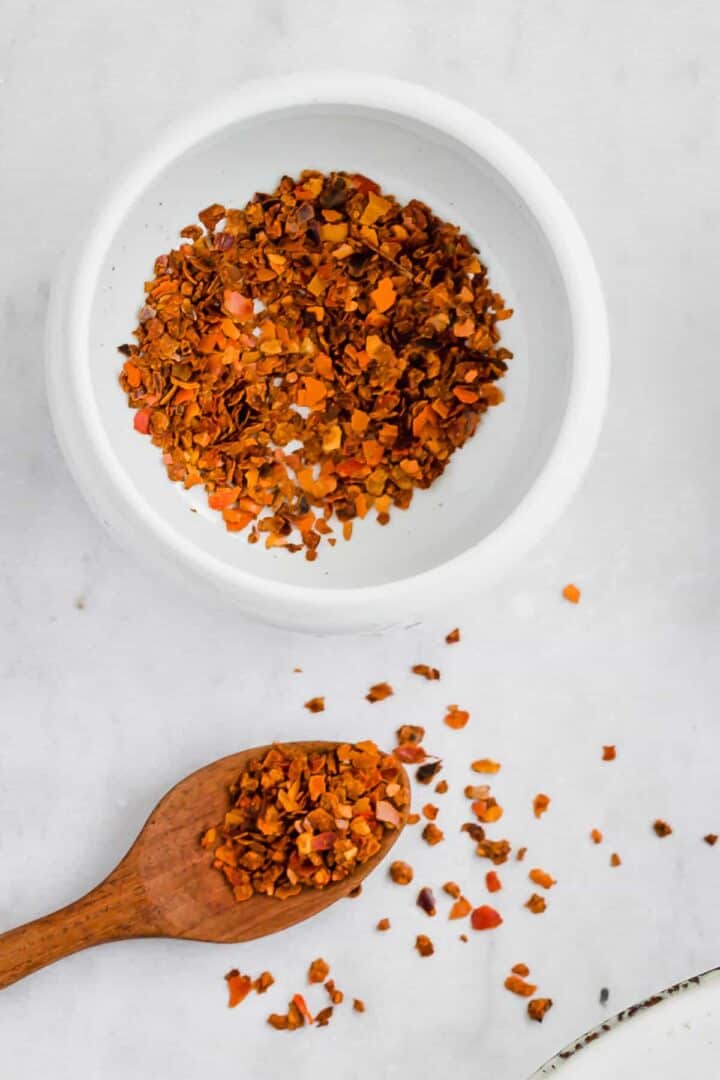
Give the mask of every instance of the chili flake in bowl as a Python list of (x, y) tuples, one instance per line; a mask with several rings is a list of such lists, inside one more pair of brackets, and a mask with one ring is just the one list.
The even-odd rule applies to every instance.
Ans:
[[(574, 220), (548, 180), (515, 144), (472, 112), (426, 91), (379, 78), (314, 76), (246, 86), (237, 96), (185, 122), (133, 170), (91, 226), (88, 240), (53, 293), (48, 334), (48, 388), (59, 440), (83, 492), (114, 533), (183, 586), (213, 587), (256, 618), (313, 631), (375, 629), (416, 618), (432, 607), (494, 578), (553, 522), (576, 486), (592, 451), (603, 410), (607, 355), (604, 309), (592, 263)], [(177, 236), (205, 206), (204, 221)], [(117, 343), (128, 343), (131, 356), (117, 357)], [(496, 409), (502, 366), (504, 404)]]

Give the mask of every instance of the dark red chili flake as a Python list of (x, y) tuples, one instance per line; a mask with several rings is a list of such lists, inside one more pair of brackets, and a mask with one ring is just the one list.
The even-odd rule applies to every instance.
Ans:
[(433, 917), (436, 913), (435, 900), (434, 895), (431, 889), (427, 887), (423, 887), (418, 894), (417, 901), (417, 905), (428, 915)]

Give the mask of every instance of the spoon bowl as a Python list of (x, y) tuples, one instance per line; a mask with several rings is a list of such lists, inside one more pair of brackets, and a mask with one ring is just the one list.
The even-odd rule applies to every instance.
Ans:
[[(258, 894), (238, 903), (225, 879), (212, 869), (213, 854), (200, 846), (202, 832), (222, 819), (228, 805), (228, 788), (253, 758), (262, 757), (271, 746), (253, 748), (220, 759), (183, 778), (159, 801), (128, 853), (106, 879), (83, 898), (56, 912), (0, 935), (0, 989), (62, 957), (94, 945), (117, 940), (144, 937), (165, 937), (223, 943), (248, 941), (287, 928), (314, 915), (351, 892), (384, 859), (405, 825), (405, 815), (398, 829), (386, 832), (380, 850), (343, 880), (320, 889), (303, 888), (300, 893), (284, 900)], [(333, 750), (341, 743), (321, 741), (282, 744), (306, 753)], [(402, 786), (409, 788), (408, 776), (398, 762)]]

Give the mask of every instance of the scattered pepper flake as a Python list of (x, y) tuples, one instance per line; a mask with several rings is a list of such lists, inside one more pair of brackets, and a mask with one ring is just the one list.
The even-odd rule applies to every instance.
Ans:
[(463, 933), (459, 935), (459, 940), (463, 942), (463, 943), (467, 943), (469, 939), (467, 935)]
[(616, 748), (613, 744), (608, 746), (603, 746), (602, 751), (602, 761), (612, 761), (616, 759)]
[(304, 703), (304, 707), (312, 713), (318, 713), (325, 710), (325, 700), (324, 696), (318, 696), (311, 699)]
[(382, 917), (376, 925), (376, 929), (382, 932), (390, 930), (391, 925), (390, 920), (386, 917)]
[(545, 889), (549, 889), (556, 884), (556, 880), (551, 875), (539, 868), (534, 868), (529, 871), (528, 878), (534, 883)]
[(472, 906), (468, 899), (463, 896), (459, 896), (455, 901), (451, 907), (448, 919), (453, 920), (466, 917), (472, 912)]
[(658, 837), (663, 838), (671, 834), (673, 830), (669, 824), (661, 819), (657, 819), (653, 824), (654, 831)]
[(581, 593), (577, 586), (573, 584), (569, 584), (564, 587), (562, 594), (565, 599), (571, 603), (578, 604), (581, 598)]
[(396, 730), (397, 741), (399, 745), (420, 745), (425, 735), (425, 728), (418, 725), (405, 724)]
[(461, 894), (461, 890), (459, 885), (451, 880), (443, 884), (443, 891), (456, 900)]
[(451, 644), (458, 643), (461, 637), (460, 630), (457, 627), (446, 635), (445, 640), (447, 644)]
[(423, 806), (422, 811), (423, 815), (430, 821), (435, 821), (437, 817), (439, 812), (438, 807), (432, 804), (428, 803)]
[(612, 853), (610, 857), (610, 863), (611, 867), (617, 867), (621, 865), (621, 860), (620, 856), (616, 853)]
[(516, 858), (517, 861), (522, 862), (524, 859), (528, 850), (527, 847), (521, 847), (517, 849)]
[(530, 997), (536, 992), (537, 986), (528, 983), (521, 977), (517, 974), (511, 974), (505, 980), (504, 985), (507, 990), (519, 996)]
[(476, 849), (476, 853), (479, 857), (488, 858), (492, 861), (494, 865), (500, 865), (506, 862), (511, 851), (511, 847), (508, 841), (505, 839), (494, 841), (485, 838), (478, 843)]
[(471, 918), (471, 925), (474, 930), (489, 930), (499, 927), (503, 921), (501, 915), (493, 908), (487, 905), (482, 905), (472, 911)]
[(422, 784), (429, 784), (442, 767), (442, 762), (438, 760), (424, 763), (416, 771), (415, 776), (417, 781)]
[(436, 784), (434, 789), (437, 794), (445, 794), (448, 790), (448, 785), (447, 781), (443, 779)]
[(444, 723), (453, 730), (461, 730), (467, 725), (470, 715), (468, 711), (460, 709), (457, 705), (452, 704), (447, 707), (447, 711), (444, 719)]
[(437, 826), (434, 823), (430, 822), (424, 828), (421, 835), (428, 845), (432, 846), (436, 845), (444, 840), (444, 832)]
[(410, 825), (414, 825), (418, 823), (421, 819), (419, 814), (415, 813), (409, 813), (406, 818), (406, 824)]
[(333, 1005), (337, 1006), (343, 1003), (344, 999), (344, 993), (336, 987), (336, 985), (333, 979), (329, 979), (325, 982), (324, 986), (328, 994)]
[(317, 1027), (323, 1027), (328, 1025), (330, 1020), (333, 1016), (334, 1010), (333, 1006), (326, 1006), (317, 1013), (315, 1017), (315, 1022)]
[(544, 898), (538, 894), (534, 893), (528, 900), (525, 905), (533, 914), (539, 914), (545, 912), (547, 904)]
[(718, 834), (708, 833), (703, 838), (704, 842), (710, 846), (714, 846), (717, 842), (718, 838)]
[(436, 914), (435, 899), (432, 890), (428, 887), (424, 887), (419, 891), (416, 903), (428, 916), (433, 916)]
[(318, 958), (311, 963), (308, 972), (308, 982), (312, 984), (315, 983), (324, 983), (329, 975), (330, 968), (326, 961), (322, 958)]
[(440, 673), (438, 669), (424, 664), (414, 664), (411, 669), (413, 673), (422, 677), (429, 681), (436, 681), (440, 679)]
[(422, 933), (416, 936), (415, 948), (421, 957), (428, 957), (434, 954), (434, 946), (430, 938)]
[(603, 835), (601, 831), (595, 828), (591, 829), (590, 837), (594, 844), (600, 844), (603, 839)]
[(486, 885), (488, 892), (493, 893), (502, 890), (502, 884), (496, 871), (488, 871), (486, 874)]
[(500, 771), (501, 765), (489, 759), (480, 759), (472, 762), (471, 767), (472, 771), (482, 774), (495, 774)]
[(546, 1014), (553, 1005), (552, 999), (548, 998), (539, 998), (529, 1001), (527, 1007), (528, 1015), (533, 1021), (542, 1022)]
[(315, 1023), (314, 1018), (310, 1012), (302, 994), (297, 993), (293, 995), (292, 1002), (300, 1012), (306, 1022), (311, 1025)]
[(249, 976), (241, 975), (238, 969), (233, 969), (224, 976), (227, 983), (229, 996), (228, 1007), (234, 1008), (243, 1001), (251, 991), (253, 984)]
[(547, 810), (551, 801), (549, 797), (546, 794), (540, 793), (535, 796), (533, 803), (534, 816), (539, 819)]
[(388, 682), (382, 682), (372, 686), (365, 698), (371, 703), (382, 701), (393, 695), (394, 691)]
[(270, 972), (264, 970), (260, 975), (253, 983), (253, 988), (257, 994), (261, 994), (265, 993), (275, 983), (275, 979)]
[(525, 978), (530, 974), (530, 969), (526, 964), (522, 963), (518, 963), (513, 966), (511, 970), (513, 974), (515, 974)]
[(412, 882), (414, 875), (412, 867), (408, 863), (398, 860), (391, 862), (389, 873), (393, 882), (399, 885), (406, 885)]

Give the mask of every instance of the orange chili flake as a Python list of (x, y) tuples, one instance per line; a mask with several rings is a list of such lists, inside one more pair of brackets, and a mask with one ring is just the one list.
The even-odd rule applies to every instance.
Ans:
[(581, 591), (573, 584), (569, 584), (564, 587), (562, 594), (565, 599), (574, 604), (578, 604), (581, 597)]
[(441, 780), (436, 784), (434, 789), (436, 793), (441, 794), (445, 794), (448, 790), (448, 784), (446, 780)]
[(376, 926), (376, 929), (383, 932), (389, 930), (391, 926), (390, 920), (385, 917), (379, 920)]
[(621, 865), (621, 860), (620, 856), (616, 853), (612, 853), (610, 859), (610, 863), (611, 867), (617, 867)]
[(428, 820), (432, 821), (436, 820), (438, 813), (438, 808), (432, 804), (428, 803), (423, 806), (422, 811), (423, 814)]
[(527, 851), (527, 847), (521, 847), (517, 850), (516, 857), (516, 861), (522, 862), (526, 855)]
[(714, 846), (717, 842), (718, 838), (717, 834), (708, 833), (703, 837), (704, 841), (710, 846)]
[(602, 751), (602, 761), (611, 761), (615, 760), (616, 756), (616, 749), (614, 745), (608, 746), (603, 746)]
[(436, 681), (440, 679), (440, 673), (438, 669), (424, 664), (414, 664), (411, 670), (415, 674), (423, 677), (429, 681)]
[(473, 910), (471, 916), (471, 924), (474, 930), (487, 930), (496, 928), (501, 925), (503, 921), (501, 915), (492, 907), (486, 905), (483, 905)]
[(516, 974), (511, 974), (505, 980), (504, 985), (507, 990), (517, 995), (525, 997), (531, 997), (537, 990), (536, 986), (528, 983), (521, 977)]
[(333, 1006), (326, 1006), (317, 1013), (315, 1017), (315, 1022), (317, 1027), (322, 1027), (327, 1026), (334, 1012)]
[(413, 825), (417, 824), (420, 820), (420, 815), (416, 813), (409, 813), (406, 818), (406, 825)]
[(446, 725), (454, 730), (459, 730), (465, 727), (469, 721), (470, 715), (468, 711), (460, 709), (454, 704), (447, 706), (447, 711), (443, 721)]
[(490, 893), (494, 893), (502, 889), (502, 884), (496, 871), (488, 871), (486, 874), (486, 887)]
[(653, 824), (653, 829), (658, 837), (663, 838), (671, 834), (673, 830), (669, 824), (661, 819), (657, 819)]
[(407, 509), (417, 488), (428, 488), (443, 472), (454, 452), (473, 435), (484, 413), (504, 399), (496, 385), (513, 354), (500, 346), (500, 323), (513, 313), (489, 286), (487, 272), (468, 238), (416, 199), (404, 205), (355, 173), (305, 171), (296, 179), (284, 176), (273, 193), (258, 195), (240, 210), (215, 204), (199, 213), (200, 223), (181, 230), (187, 242), (157, 259), (132, 344), (120, 346), (125, 363), (119, 380), (135, 413), (134, 425), (161, 450), (170, 479), (190, 487), (201, 483), (211, 497), (219, 489), (237, 488), (248, 505), (242, 516), (223, 517), (228, 529), (290, 552), (303, 550), (312, 562), (325, 533), (313, 527), (316, 519), (338, 519), (347, 538), (354, 519), (374, 507), (379, 524), (388, 522), (391, 508)]
[(353, 1010), (360, 1013), (365, 1013), (366, 1009), (364, 1002), (360, 999), (353, 999)]
[(493, 797), (479, 799), (472, 803), (471, 808), (481, 822), (488, 824), (496, 822), (503, 816), (503, 810)]
[(308, 983), (324, 983), (329, 974), (330, 968), (326, 961), (322, 958), (318, 958), (311, 963), (308, 972)]
[(447, 644), (451, 644), (458, 643), (461, 637), (459, 628), (456, 628), (450, 632), (446, 635), (445, 640)]
[(422, 832), (422, 837), (430, 846), (434, 846), (444, 840), (444, 832), (437, 826), (434, 823), (430, 822), (424, 828)]
[(394, 883), (401, 885), (406, 885), (412, 882), (414, 875), (413, 869), (408, 863), (398, 860), (391, 862), (389, 873)]
[(382, 682), (372, 686), (366, 696), (366, 700), (372, 703), (382, 701), (393, 695), (394, 691), (388, 682)]
[(289, 1027), (289, 1020), (288, 1015), (274, 1013), (267, 1016), (267, 1023), (277, 1030), (287, 1030)]
[(528, 1002), (527, 1010), (530, 1019), (538, 1022), (542, 1022), (546, 1014), (553, 1005), (552, 999), (548, 998), (537, 998)]
[(330, 979), (324, 984), (327, 992), (334, 1006), (335, 1005), (341, 1005), (344, 999), (344, 994), (341, 990), (337, 989), (334, 980)]
[(253, 988), (257, 994), (263, 994), (274, 984), (275, 980), (270, 972), (265, 971), (254, 981)]
[(434, 946), (430, 938), (423, 934), (421, 934), (416, 936), (415, 948), (421, 957), (428, 957), (434, 954)]
[(311, 699), (304, 703), (304, 707), (312, 713), (318, 713), (324, 711), (325, 707), (325, 699), (322, 695)]
[(551, 875), (540, 869), (534, 868), (529, 871), (528, 878), (534, 883), (545, 889), (549, 889), (556, 884), (556, 880), (551, 877)]
[(450, 881), (443, 884), (443, 891), (455, 899), (456, 899), (461, 895), (461, 891), (460, 887), (457, 883)]
[(522, 963), (518, 963), (513, 966), (511, 970), (513, 974), (515, 974), (525, 978), (530, 974), (530, 969), (526, 964)]
[(459, 935), (459, 940), (465, 943), (467, 943), (469, 939), (467, 935), (463, 933)]
[(472, 912), (472, 905), (464, 896), (460, 896), (455, 901), (451, 907), (448, 919), (453, 920), (466, 917)]
[(600, 844), (603, 839), (603, 834), (599, 830), (595, 828), (591, 830), (590, 836), (594, 844)]
[(534, 816), (539, 819), (547, 810), (551, 801), (549, 797), (545, 794), (540, 793), (535, 796), (533, 803)]
[(250, 992), (253, 986), (252, 979), (248, 976), (241, 975), (237, 969), (231, 969), (225, 976), (228, 987), (229, 996), (228, 1005), (230, 1008), (234, 1008), (244, 1000)]
[(302, 994), (297, 993), (293, 995), (292, 1002), (300, 1012), (306, 1022), (311, 1025), (314, 1024), (314, 1018), (310, 1012)]
[(509, 843), (506, 839), (493, 841), (486, 838), (479, 841), (476, 848), (476, 854), (480, 857), (489, 858), (496, 865), (500, 865), (506, 862), (512, 849)]
[(405, 724), (400, 727), (396, 733), (397, 740), (399, 745), (420, 745), (425, 735), (425, 728), (418, 725)]
[(205, 834), (200, 843), (214, 852), (213, 866), (223, 873), (237, 901), (245, 901), (257, 893), (284, 899), (306, 888), (323, 888), (346, 877), (380, 850), (385, 833), (400, 828), (410, 799), (394, 756), (383, 754), (374, 743), (367, 741), (308, 753), (296, 747), (275, 745), (260, 759), (251, 760), (230, 788), (230, 805), (222, 823)]
[(532, 894), (531, 896), (525, 905), (533, 914), (538, 914), (543, 913), (546, 909), (546, 902), (544, 898), (538, 894)]
[(472, 762), (471, 768), (474, 772), (482, 774), (494, 774), (500, 771), (501, 765), (489, 759), (480, 759)]

